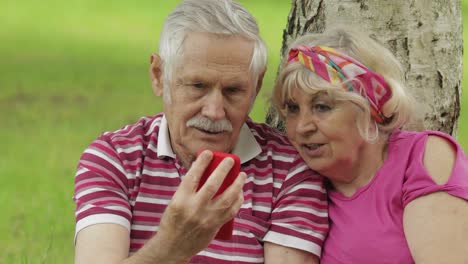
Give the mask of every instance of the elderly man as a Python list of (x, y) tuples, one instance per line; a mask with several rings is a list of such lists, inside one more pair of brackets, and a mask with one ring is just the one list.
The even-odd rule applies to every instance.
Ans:
[[(258, 27), (253, 17), (242, 6), (230, 0), (185, 0), (167, 18), (161, 35), (159, 55), (151, 55), (150, 75), (154, 94), (163, 96), (164, 112), (151, 117), (144, 117), (138, 122), (113, 132), (105, 132), (87, 148), (80, 159), (75, 179), (76, 223), (76, 263), (317, 263), (320, 256), (321, 246), (328, 229), (326, 194), (320, 177), (310, 170), (284, 136), (266, 125), (254, 123), (247, 117), (261, 85), (266, 66), (266, 47), (259, 36)], [(213, 155), (211, 151), (231, 152), (241, 158), (241, 172), (232, 185), (221, 195), (212, 198), (234, 162), (231, 158), (224, 159), (202, 188), (197, 191), (201, 175)], [(213, 239), (220, 227), (234, 216), (234, 230), (231, 240)], [(197, 152), (207, 149), (197, 158)]]

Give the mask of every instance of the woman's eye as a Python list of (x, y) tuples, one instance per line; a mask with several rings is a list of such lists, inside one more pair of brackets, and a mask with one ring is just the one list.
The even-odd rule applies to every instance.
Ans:
[(318, 104), (315, 104), (313, 108), (314, 108), (314, 111), (319, 112), (326, 112), (331, 110), (332, 109), (329, 105), (321, 103), (316, 103)]
[(286, 103), (286, 109), (288, 113), (297, 113), (299, 110), (299, 106), (297, 104), (291, 103)]

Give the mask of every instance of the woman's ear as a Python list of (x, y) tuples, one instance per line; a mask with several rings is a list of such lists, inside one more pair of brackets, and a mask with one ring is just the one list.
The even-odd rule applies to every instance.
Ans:
[(152, 89), (153, 89), (153, 93), (157, 96), (162, 96), (163, 94), (162, 70), (162, 68), (161, 61), (162, 63), (161, 57), (157, 54), (153, 53), (155, 54), (151, 54), (150, 61), (150, 67), (149, 71)]

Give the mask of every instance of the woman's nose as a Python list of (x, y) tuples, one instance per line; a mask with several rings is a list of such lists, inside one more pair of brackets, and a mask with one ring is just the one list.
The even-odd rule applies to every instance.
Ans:
[(312, 133), (316, 131), (317, 129), (316, 123), (311, 113), (304, 112), (306, 113), (300, 113), (298, 120), (296, 124), (296, 132), (301, 134)]

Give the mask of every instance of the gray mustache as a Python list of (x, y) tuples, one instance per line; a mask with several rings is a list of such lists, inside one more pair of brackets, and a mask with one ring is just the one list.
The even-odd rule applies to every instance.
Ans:
[(208, 131), (212, 133), (227, 132), (231, 132), (232, 130), (232, 124), (226, 119), (221, 120), (217, 121), (213, 121), (205, 117), (201, 116), (196, 116), (187, 121), (186, 126), (188, 127), (192, 127), (203, 130)]

